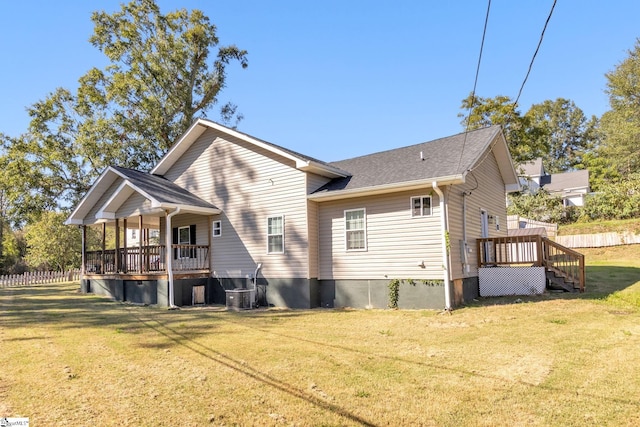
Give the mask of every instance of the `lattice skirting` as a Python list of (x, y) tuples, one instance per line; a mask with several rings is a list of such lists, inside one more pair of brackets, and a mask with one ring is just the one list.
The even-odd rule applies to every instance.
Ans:
[(544, 267), (496, 267), (492, 268), (479, 268), (479, 286), (480, 296), (531, 295), (544, 293), (546, 282), (545, 271)]

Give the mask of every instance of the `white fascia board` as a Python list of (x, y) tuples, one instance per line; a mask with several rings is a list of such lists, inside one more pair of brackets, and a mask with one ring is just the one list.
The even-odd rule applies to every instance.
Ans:
[(198, 207), (189, 205), (164, 203), (152, 202), (152, 207), (161, 209), (166, 210), (174, 210), (180, 208), (180, 213), (192, 213), (199, 214), (216, 215), (222, 212), (220, 209), (216, 208)]
[(401, 191), (407, 191), (420, 189), (431, 188), (434, 181), (439, 185), (452, 185), (465, 183), (465, 179), (464, 175), (453, 175), (435, 179), (431, 179), (412, 181), (368, 187), (349, 190), (339, 190), (313, 194), (308, 195), (307, 198), (311, 200), (322, 201), (327, 201), (383, 194)]
[(134, 192), (134, 190), (125, 179), (118, 187), (111, 196), (100, 208), (96, 213), (96, 219), (115, 219), (115, 213), (122, 205)]
[(173, 164), (180, 158), (202, 133), (204, 133), (208, 125), (209, 124), (201, 119), (197, 119), (169, 150), (150, 172), (150, 174), (164, 175)]
[(80, 201), (64, 223), (68, 225), (84, 224), (84, 219), (87, 214), (102, 195), (95, 193), (102, 189), (102, 194), (106, 191), (115, 179), (114, 175), (110, 181), (107, 175), (112, 174), (118, 175), (113, 168), (107, 167), (97, 179), (96, 179), (91, 187), (85, 195)]
[(296, 160), (296, 168), (302, 171), (309, 172), (322, 176), (330, 178), (339, 178), (349, 176), (350, 174), (337, 168), (328, 165), (320, 164), (316, 162), (310, 161)]

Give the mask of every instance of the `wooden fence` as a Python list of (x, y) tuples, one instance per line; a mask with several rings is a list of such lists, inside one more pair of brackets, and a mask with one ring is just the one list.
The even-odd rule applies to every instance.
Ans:
[(614, 232), (610, 232), (606, 233), (581, 235), (576, 235), (556, 236), (555, 241), (563, 246), (571, 248), (591, 248), (602, 247), (635, 244), (640, 244), (640, 235), (627, 232), (620, 233)]
[(80, 280), (80, 270), (72, 270), (64, 272), (52, 271), (33, 272), (29, 272), (19, 275), (0, 275), (0, 287), (28, 286), (42, 284), (63, 282)]

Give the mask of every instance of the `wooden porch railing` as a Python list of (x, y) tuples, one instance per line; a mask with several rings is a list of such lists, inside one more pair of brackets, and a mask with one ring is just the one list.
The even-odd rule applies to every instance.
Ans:
[(545, 267), (547, 271), (552, 272), (574, 286), (579, 292), (584, 292), (586, 279), (584, 255), (542, 236), (532, 235), (530, 236), (514, 236), (494, 238), (482, 238), (477, 240), (478, 267), (517, 266), (527, 265)]
[[(166, 272), (166, 248), (163, 244), (139, 247), (122, 248), (118, 249), (118, 260), (116, 272), (116, 250), (94, 251), (86, 251), (85, 256), (85, 271), (90, 274), (137, 273)], [(174, 271), (204, 270), (209, 269), (209, 245), (172, 245), (172, 267)]]

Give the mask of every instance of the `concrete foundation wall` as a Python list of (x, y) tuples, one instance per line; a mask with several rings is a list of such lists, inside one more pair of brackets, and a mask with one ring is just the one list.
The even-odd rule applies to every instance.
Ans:
[[(320, 300), (322, 307), (387, 308), (389, 304), (389, 280), (319, 280)], [(402, 283), (399, 290), (398, 309), (443, 309), (445, 305), (444, 285), (429, 286), (417, 281), (415, 286), (406, 283)]]

